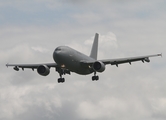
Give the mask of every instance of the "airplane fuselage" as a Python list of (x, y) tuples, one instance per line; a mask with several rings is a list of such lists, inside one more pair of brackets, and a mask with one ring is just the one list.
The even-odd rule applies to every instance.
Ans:
[(63, 67), (70, 70), (72, 72), (74, 72), (78, 74), (85, 75), (90, 74), (94, 72), (93, 68), (90, 67), (92, 66), (83, 66), (81, 63), (81, 61), (86, 61), (95, 62), (96, 60), (88, 56), (73, 49), (69, 47), (65, 46), (61, 46), (56, 48), (53, 54), (53, 58), (55, 62), (59, 65), (59, 67), (63, 68)]

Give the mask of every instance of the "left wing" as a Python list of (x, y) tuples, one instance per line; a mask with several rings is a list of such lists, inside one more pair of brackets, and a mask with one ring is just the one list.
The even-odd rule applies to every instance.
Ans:
[(62, 66), (60, 66), (56, 63), (45, 63), (43, 64), (6, 64), (7, 67), (12, 66), (13, 66), (13, 69), (17, 71), (19, 71), (19, 68), (23, 68), (21, 69), (24, 70), (24, 68), (29, 68), (33, 70), (34, 72), (34, 69), (37, 69), (37, 71), (40, 75), (45, 76), (46, 76), (50, 73), (50, 69), (51, 67), (55, 68), (55, 69), (59, 74), (61, 76), (64, 74), (69, 74), (70, 76), (70, 70), (69, 70)]
[(24, 70), (24, 68), (31, 68), (33, 70), (38, 68), (39, 66), (44, 65), (48, 66), (49, 68), (54, 67), (58, 67), (57, 63), (46, 63), (42, 64), (6, 64), (7, 67), (11, 66), (15, 66), (14, 67), (13, 69), (17, 71), (19, 71), (19, 68), (23, 68), (21, 69)]
[(162, 56), (162, 54), (156, 54), (154, 55), (149, 55), (145, 56), (135, 57), (124, 58), (114, 59), (100, 60), (98, 60), (102, 62), (106, 65), (107, 64), (116, 65), (118, 67), (119, 64), (127, 63), (131, 64), (131, 62), (140, 61), (145, 62), (143, 61), (148, 62), (150, 62), (149, 56), (150, 57)]

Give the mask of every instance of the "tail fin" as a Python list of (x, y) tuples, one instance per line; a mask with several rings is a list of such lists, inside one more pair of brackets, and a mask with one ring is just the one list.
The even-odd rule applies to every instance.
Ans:
[(97, 60), (98, 46), (98, 40), (99, 34), (97, 33), (96, 32), (93, 44), (91, 51), (90, 57), (95, 59), (96, 60)]

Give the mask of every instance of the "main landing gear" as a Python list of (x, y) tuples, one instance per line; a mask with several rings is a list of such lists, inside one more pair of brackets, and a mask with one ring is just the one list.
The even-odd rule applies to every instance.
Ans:
[(65, 78), (62, 78), (63, 72), (59, 72), (60, 79), (59, 77), (58, 79), (58, 83), (64, 83), (65, 82)]
[[(56, 71), (59, 73), (60, 77), (59, 79), (58, 77), (58, 81), (57, 79), (58, 83), (64, 83), (65, 82), (65, 78), (62, 78), (62, 75), (69, 74), (70, 74), (70, 71), (64, 69), (58, 68), (56, 68)], [(99, 80), (99, 76), (96, 75), (96, 72), (94, 72), (94, 76), (92, 76), (92, 81), (98, 81)]]
[(99, 80), (99, 76), (96, 76), (96, 72), (95, 72), (93, 77), (92, 75), (92, 81), (96, 81)]
[(65, 78), (62, 78), (62, 74), (60, 73), (59, 72), (60, 78), (58, 78), (58, 83), (62, 83), (65, 82)]

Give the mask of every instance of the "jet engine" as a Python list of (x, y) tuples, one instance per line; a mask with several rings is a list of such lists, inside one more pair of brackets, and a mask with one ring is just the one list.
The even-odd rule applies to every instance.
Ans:
[(92, 66), (95, 71), (99, 72), (103, 72), (105, 69), (105, 64), (104, 63), (100, 61), (96, 61), (93, 65), (94, 66)]
[(43, 76), (47, 76), (50, 72), (50, 68), (47, 66), (45, 65), (41, 65), (37, 68), (37, 72), (41, 75)]

